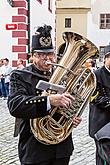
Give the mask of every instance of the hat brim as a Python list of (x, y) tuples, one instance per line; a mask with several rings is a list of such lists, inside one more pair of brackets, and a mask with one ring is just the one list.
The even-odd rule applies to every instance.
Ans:
[(103, 59), (108, 58), (110, 57), (110, 52), (107, 52), (104, 57), (105, 58)]
[(54, 49), (45, 49), (41, 50), (42, 49), (38, 50), (33, 50), (39, 53), (46, 53), (44, 52), (49, 53), (54, 52)]

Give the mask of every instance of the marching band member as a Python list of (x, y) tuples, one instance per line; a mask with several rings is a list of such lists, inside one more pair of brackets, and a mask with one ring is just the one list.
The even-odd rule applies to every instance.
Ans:
[(104, 66), (94, 71), (96, 76), (97, 86), (94, 95), (91, 97), (93, 98), (91, 102), (90, 103), (89, 123), (89, 133), (92, 138), (94, 138), (96, 146), (96, 165), (110, 165), (110, 126), (110, 52), (109, 52), (105, 54), (104, 62)]
[[(19, 132), (19, 142), (18, 146), (19, 158), (22, 165), (68, 165), (73, 149), (72, 136), (70, 135), (67, 139), (62, 142), (58, 144), (52, 145), (47, 145), (43, 144), (37, 140), (31, 130), (30, 125), (30, 119), (38, 118), (39, 117), (43, 117), (48, 114), (48, 109), (49, 111), (52, 105), (57, 107), (61, 106), (67, 108), (71, 105), (75, 98), (69, 94), (64, 93), (62, 94), (53, 94), (49, 96), (41, 96), (41, 91), (35, 88), (39, 80), (49, 81), (51, 75), (50, 71), (52, 66), (47, 64), (46, 61), (54, 62), (55, 58), (54, 50), (53, 48), (51, 36), (51, 26), (44, 25), (43, 27), (38, 27), (36, 34), (33, 38), (32, 43), (32, 52), (33, 64), (29, 66), (22, 70), (14, 70), (11, 75), (10, 84), (10, 94), (8, 98), (8, 107), (11, 115), (17, 118), (16, 130), (15, 131), (15, 137)], [(73, 119), (73, 126), (76, 127), (81, 121), (81, 117), (77, 117)]]

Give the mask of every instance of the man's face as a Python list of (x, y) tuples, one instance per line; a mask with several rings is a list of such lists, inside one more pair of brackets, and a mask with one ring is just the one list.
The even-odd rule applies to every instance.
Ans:
[(52, 66), (47, 64), (46, 62), (48, 61), (51, 62), (55, 62), (55, 57), (54, 53), (34, 53), (33, 56), (33, 61), (36, 67), (40, 70), (45, 71), (49, 71), (50, 70)]
[(3, 61), (4, 65), (7, 66), (8, 65), (8, 61), (4, 60)]
[(105, 64), (108, 69), (110, 69), (110, 56), (106, 58), (105, 59)]

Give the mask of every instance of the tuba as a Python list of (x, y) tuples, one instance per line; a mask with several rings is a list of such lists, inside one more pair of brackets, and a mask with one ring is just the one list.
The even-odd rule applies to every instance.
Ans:
[[(98, 50), (96, 46), (90, 41), (84, 37), (76, 33), (70, 32), (66, 32), (62, 34), (66, 44), (65, 50), (63, 56), (60, 61), (59, 64), (52, 64), (57, 66), (49, 82), (49, 83), (59, 85), (64, 87), (64, 92), (70, 93), (75, 99), (69, 109), (64, 108), (60, 107), (54, 107), (50, 110), (48, 115), (40, 118), (31, 119), (30, 122), (31, 129), (36, 139), (42, 143), (47, 145), (56, 144), (57, 144), (65, 140), (71, 133), (73, 129), (73, 117), (80, 116), (81, 116), (88, 102), (90, 97), (94, 91), (96, 87), (96, 78), (94, 74), (90, 69), (86, 68), (84, 64), (87, 59), (92, 57), (96, 55), (98, 55)], [(51, 95), (52, 92), (53, 94), (53, 90), (50, 89), (50, 90), (43, 93), (42, 95)]]

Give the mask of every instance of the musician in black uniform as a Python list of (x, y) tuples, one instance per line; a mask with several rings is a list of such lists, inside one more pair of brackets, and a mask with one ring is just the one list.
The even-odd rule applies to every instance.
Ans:
[(104, 66), (103, 66), (95, 71), (97, 86), (94, 94), (91, 98), (90, 106), (89, 121), (89, 133), (92, 138), (94, 138), (96, 146), (96, 165), (110, 165), (110, 52), (109, 52), (105, 54), (104, 62)]
[[(8, 107), (11, 115), (17, 118), (16, 120), (16, 124), (15, 137), (19, 131), (19, 142), (18, 146), (19, 158), (22, 165), (68, 165), (71, 153), (72, 155), (73, 147), (72, 139), (71, 135), (65, 140), (59, 144), (51, 145), (47, 145), (43, 144), (36, 139), (33, 134), (30, 127), (30, 119), (38, 118), (39, 117), (43, 117), (48, 114), (48, 112), (51, 108), (51, 106), (60, 106), (68, 108), (71, 104), (74, 99), (70, 94), (62, 93), (64, 94), (53, 94), (49, 96), (41, 96), (41, 90), (35, 88), (39, 80), (49, 81), (51, 74), (52, 66), (47, 64), (46, 61), (55, 62), (55, 56), (51, 38), (51, 26), (44, 25), (43, 27), (38, 27), (36, 34), (33, 38), (32, 43), (32, 48), (33, 64), (29, 66), (22, 70), (14, 70), (11, 75), (10, 82), (10, 94), (8, 98)], [(81, 119), (78, 117), (73, 119), (73, 126), (76, 127), (80, 123)]]

